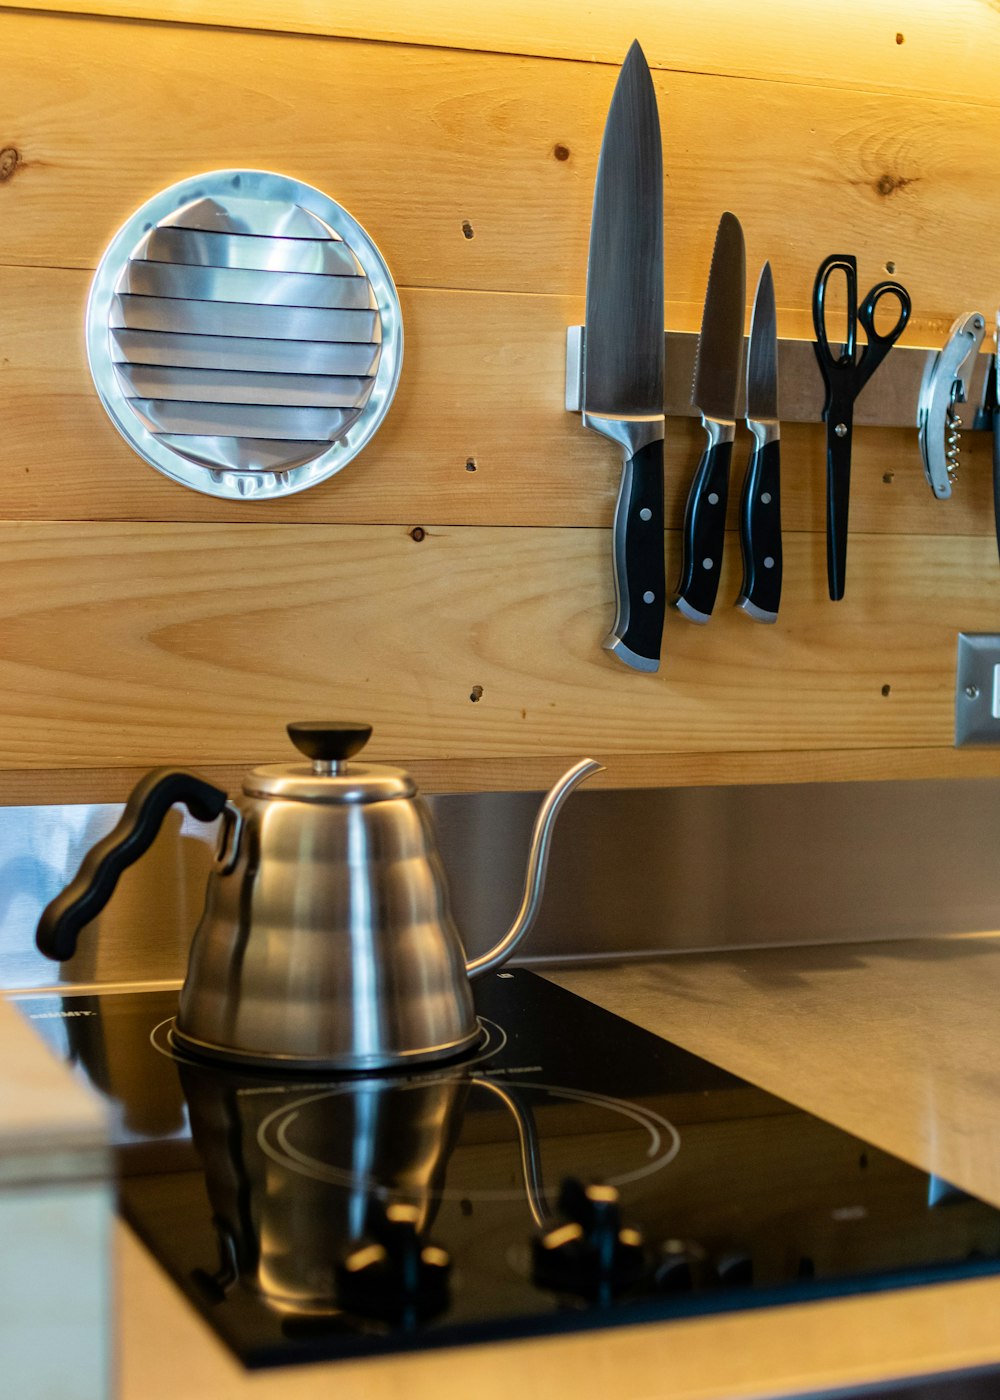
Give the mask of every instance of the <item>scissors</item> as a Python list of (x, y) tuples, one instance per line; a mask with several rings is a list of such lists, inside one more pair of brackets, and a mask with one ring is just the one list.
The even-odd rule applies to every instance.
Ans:
[[(827, 425), (827, 561), (830, 599), (839, 600), (844, 596), (854, 401), (902, 334), (911, 314), (911, 299), (905, 288), (896, 281), (881, 281), (870, 290), (859, 307), (857, 303), (857, 261), (853, 255), (829, 255), (819, 267), (814, 284), (812, 306), (816, 340), (814, 347), (827, 390), (823, 418)], [(847, 293), (847, 335), (838, 357), (831, 348), (826, 331), (825, 295), (829, 278), (836, 270), (845, 273)], [(873, 322), (878, 301), (890, 294), (898, 299), (900, 309), (897, 324), (886, 334), (879, 334)], [(860, 323), (868, 340), (856, 359), (856, 335)]]

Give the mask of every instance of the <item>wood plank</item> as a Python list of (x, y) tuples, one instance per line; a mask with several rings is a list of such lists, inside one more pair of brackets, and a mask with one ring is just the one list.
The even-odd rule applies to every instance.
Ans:
[[(824, 541), (817, 535), (790, 536), (786, 547), (786, 592), (777, 626), (757, 626), (732, 606), (741, 573), (736, 541), (728, 538), (719, 608), (709, 627), (692, 626), (671, 611), (665, 633), (663, 670), (655, 676), (628, 672), (599, 647), (613, 610), (606, 531), (429, 526), (421, 543), (395, 526), (24, 524), (0, 525), (0, 767), (16, 769), (147, 766), (170, 754), (180, 763), (224, 764), (284, 754), (283, 724), (296, 714), (361, 713), (376, 725), (371, 757), (492, 759), (576, 753), (679, 753), (942, 748), (952, 743), (955, 633), (995, 629), (1000, 581), (991, 539), (855, 536), (851, 541), (846, 600), (833, 606), (826, 596)], [(667, 536), (669, 568), (676, 568), (678, 539)]]
[(581, 8), (572, 0), (482, 0), (471, 6), (463, 0), (395, 0), (391, 6), (333, 7), (323, 0), (54, 0), (10, 0), (10, 8), (104, 15), (260, 29), (619, 63), (633, 38), (639, 37), (651, 64), (662, 69), (726, 73), (741, 77), (797, 79), (827, 87), (855, 87), (933, 94), (955, 90), (951, 74), (960, 73), (963, 98), (996, 103), (995, 56), (999, 31), (996, 9), (973, 0), (951, 0), (945, 25), (938, 0), (910, 0), (902, 14), (897, 6), (865, 0), (817, 0), (805, 7), (797, 0), (770, 0), (765, 24), (757, 11), (730, 0), (704, 0), (696, 6), (669, 0), (630, 0), (629, 5), (593, 4)]
[[(363, 455), (321, 486), (278, 502), (220, 501), (183, 488), (147, 465), (125, 442), (101, 407), (88, 370), (81, 330), (89, 278), (79, 270), (0, 267), (0, 380), (4, 397), (4, 431), (0, 438), (0, 481), (5, 519), (304, 521), (356, 523), (610, 526), (620, 473), (619, 454), (564, 411), (564, 327), (583, 314), (580, 298), (403, 289), (407, 348), (401, 385), (388, 418)], [(924, 482), (915, 428), (857, 430), (852, 478), (852, 528), (862, 533), (991, 535), (993, 528), (991, 445), (987, 434), (965, 433), (963, 471), (950, 502), (937, 502)], [(786, 531), (825, 529), (825, 431), (818, 425), (786, 425), (783, 431), (783, 523)], [(680, 530), (689, 485), (704, 438), (695, 419), (669, 423), (666, 456), (667, 525)], [(739, 488), (751, 443), (741, 427), (735, 452), (729, 523), (736, 528)]]
[[(606, 65), (172, 25), (129, 23), (9, 11), (0, 14), (6, 76), (0, 95), (0, 132), (19, 158), (0, 187), (0, 259), (9, 264), (94, 268), (115, 227), (155, 191), (199, 170), (237, 166), (283, 170), (327, 190), (363, 220), (402, 285), (581, 295), (584, 289), (593, 176), (615, 69)], [(1000, 184), (1000, 148), (993, 138), (993, 109), (964, 102), (866, 94), (835, 103), (821, 87), (682, 73), (655, 76), (666, 135), (667, 299), (685, 310), (675, 329), (695, 327), (720, 208), (735, 209), (745, 224), (751, 268), (771, 257), (781, 308), (804, 312), (819, 260), (832, 249), (854, 251), (867, 286), (891, 261), (914, 298), (913, 343), (940, 338), (958, 310), (994, 305), (990, 268), (975, 237), (949, 239), (946, 257), (934, 230), (983, 227)], [(138, 51), (143, 55), (141, 99), (134, 81)]]
[[(1000, 749), (940, 747), (936, 748), (777, 752), (631, 753), (592, 751), (593, 756), (608, 766), (588, 780), (588, 788), (624, 789), (830, 782), (859, 782), (1000, 777)], [(574, 754), (494, 758), (410, 759), (405, 753), (384, 753), (384, 761), (407, 767), (424, 793), (448, 793), (494, 791), (545, 791), (580, 755)], [(117, 768), (0, 769), (0, 806), (22, 806), (124, 802), (147, 768)], [(264, 759), (249, 752), (241, 764), (199, 765), (197, 770), (228, 792), (238, 792), (246, 771)], [(171, 762), (173, 756), (164, 752), (158, 762)]]

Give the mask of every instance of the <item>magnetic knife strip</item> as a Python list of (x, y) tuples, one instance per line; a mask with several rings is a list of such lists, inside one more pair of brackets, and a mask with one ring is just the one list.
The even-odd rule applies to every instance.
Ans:
[[(854, 426), (898, 426), (915, 427), (921, 382), (928, 357), (937, 354), (940, 348), (909, 348), (897, 346), (880, 368), (875, 388), (866, 386), (855, 403)], [(820, 423), (823, 415), (825, 388), (811, 340), (778, 340), (779, 419), (784, 422)], [(668, 416), (701, 417), (690, 399), (698, 334), (667, 331), (665, 337), (665, 360), (664, 413)], [(584, 326), (567, 327), (566, 354), (566, 410), (578, 413), (582, 408), (582, 378)], [(995, 356), (984, 351), (978, 355), (969, 381), (968, 402), (975, 406), (983, 402), (984, 384)], [(962, 432), (992, 425), (971, 416)]]

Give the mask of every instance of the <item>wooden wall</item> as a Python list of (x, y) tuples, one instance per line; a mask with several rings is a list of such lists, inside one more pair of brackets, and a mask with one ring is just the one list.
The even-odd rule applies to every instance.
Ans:
[[(659, 675), (630, 673), (599, 647), (613, 611), (609, 530), (619, 475), (618, 454), (562, 410), (564, 326), (581, 320), (596, 155), (619, 60), (637, 35), (653, 63), (664, 133), (667, 325), (696, 330), (716, 221), (725, 207), (739, 214), (747, 235), (749, 284), (765, 256), (774, 263), (781, 335), (808, 336), (811, 278), (825, 253), (855, 251), (866, 287), (892, 262), (916, 307), (904, 344), (939, 345), (955, 314), (1000, 303), (997, 204), (1000, 19), (996, 5), (773, 0), (764, 6), (651, 0), (579, 8), (567, 0), (473, 4), (431, 0), (353, 8), (350, 23), (321, 0), (89, 0), (0, 10), (0, 802), (117, 800), (142, 768), (168, 760), (195, 764), (229, 781), (245, 763), (284, 756), (286, 719), (346, 715), (373, 720), (372, 757), (407, 763), (430, 788), (539, 787), (582, 752), (602, 758), (609, 786), (1000, 774), (1000, 752), (952, 750), (956, 633), (1000, 630), (1000, 574), (993, 535), (989, 443), (977, 435), (951, 502), (935, 502), (923, 480), (914, 429), (868, 429), (855, 434), (847, 598), (834, 606), (825, 593), (823, 428), (789, 425), (784, 436), (785, 591), (778, 625), (762, 628), (731, 607), (740, 580), (738, 537), (730, 532), (717, 614), (703, 629), (669, 611)], [(152, 193), (188, 175), (229, 165), (277, 170), (320, 186), (358, 217), (384, 252), (400, 289), (407, 342), (399, 396), (377, 437), (338, 477), (281, 503), (224, 503), (176, 486), (135, 456), (103, 414), (84, 362), (83, 311), (91, 274), (114, 230)], [(667, 455), (667, 579), (679, 571), (682, 506), (703, 436), (694, 421), (670, 420)], [(734, 458), (739, 486), (748, 443), (742, 433)]]

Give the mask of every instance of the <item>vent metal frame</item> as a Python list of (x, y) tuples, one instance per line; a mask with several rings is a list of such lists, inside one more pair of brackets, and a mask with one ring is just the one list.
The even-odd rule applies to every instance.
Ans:
[[(338, 203), (314, 187), (290, 177), (267, 171), (226, 169), (187, 178), (160, 191), (138, 208), (113, 237), (100, 261), (91, 286), (86, 309), (86, 346), (90, 371), (99, 396), (114, 425), (140, 457), (174, 481), (208, 496), (240, 501), (271, 500), (307, 489), (337, 473), (363, 449), (380, 425), (394, 397), (401, 370), (403, 347), (402, 317), (397, 291), (382, 254), (362, 226)], [(269, 470), (211, 468), (187, 458), (146, 427), (131, 404), (117, 372), (111, 325), (120, 281), (149, 233), (195, 200), (226, 197), (298, 206), (321, 221), (353, 254), (368, 280), (378, 317), (381, 344), (371, 392), (356, 418), (324, 451), (301, 464)]]

